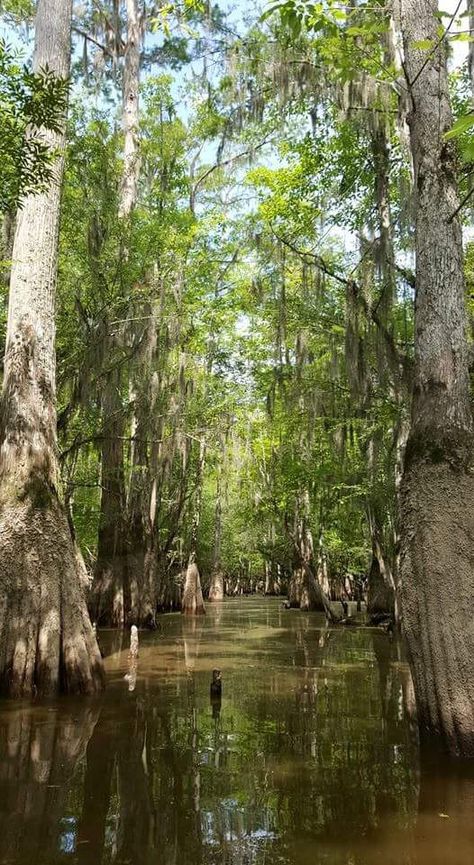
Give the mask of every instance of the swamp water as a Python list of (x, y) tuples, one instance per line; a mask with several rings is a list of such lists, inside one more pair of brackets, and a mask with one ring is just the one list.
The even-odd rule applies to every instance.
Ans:
[[(158, 865), (434, 865), (471, 865), (474, 861), (474, 771), (458, 775), (437, 763), (420, 771), (416, 739), (409, 711), (413, 701), (410, 678), (398, 643), (375, 629), (326, 628), (322, 615), (283, 610), (280, 601), (250, 598), (207, 607), (207, 616), (190, 622), (179, 615), (161, 617), (162, 632), (141, 634), (137, 676), (127, 679), (128, 649), (117, 632), (100, 632), (109, 685), (104, 699), (94, 702), (64, 699), (47, 706), (28, 706), (4, 702), (0, 711), (0, 864), (53, 865), (57, 863)], [(209, 690), (212, 668), (223, 670), (222, 706), (210, 703)]]

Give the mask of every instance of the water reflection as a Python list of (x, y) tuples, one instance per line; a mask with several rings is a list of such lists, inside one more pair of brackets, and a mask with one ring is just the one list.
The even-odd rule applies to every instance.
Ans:
[[(68, 862), (84, 865), (263, 865), (270, 862), (285, 865), (434, 865), (470, 865), (474, 854), (473, 779), (436, 764), (420, 773), (412, 717), (412, 693), (407, 669), (398, 642), (377, 631), (327, 627), (318, 615), (282, 610), (278, 601), (244, 599), (216, 606), (195, 624), (178, 616), (165, 617), (162, 634), (141, 635), (134, 690), (129, 692), (127, 640), (120, 642), (112, 631), (99, 634), (111, 683), (102, 704), (74, 704), (67, 700), (45, 708), (21, 708), (6, 703), (0, 716), (0, 863), (47, 865)], [(223, 670), (222, 700), (209, 697), (213, 669)]]

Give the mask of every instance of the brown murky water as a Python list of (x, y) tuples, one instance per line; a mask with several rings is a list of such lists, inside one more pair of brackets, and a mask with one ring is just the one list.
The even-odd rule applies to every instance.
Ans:
[[(410, 679), (398, 645), (380, 632), (364, 629), (327, 629), (321, 616), (283, 610), (278, 600), (244, 599), (209, 608), (206, 618), (192, 623), (177, 615), (162, 618), (162, 633), (142, 635), (136, 682), (126, 678), (128, 651), (121, 649), (119, 633), (101, 633), (109, 679), (107, 694), (100, 703), (63, 700), (44, 708), (3, 703), (0, 715), (0, 863), (27, 865), (126, 863), (141, 865), (385, 865), (471, 865), (474, 861), (474, 770), (459, 774), (438, 765), (420, 772), (416, 741), (406, 708), (410, 701)], [(223, 669), (223, 704), (210, 706), (209, 685), (213, 667)]]

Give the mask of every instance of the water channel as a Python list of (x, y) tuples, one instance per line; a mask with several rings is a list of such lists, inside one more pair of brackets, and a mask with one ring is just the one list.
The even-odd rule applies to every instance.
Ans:
[[(474, 768), (459, 770), (435, 760), (420, 769), (410, 677), (400, 644), (377, 628), (328, 628), (322, 615), (284, 610), (280, 601), (252, 597), (207, 607), (207, 616), (191, 622), (178, 615), (163, 616), (160, 632), (141, 634), (137, 668), (129, 670), (127, 637), (109, 630), (99, 633), (108, 675), (108, 689), (100, 702), (65, 698), (47, 706), (2, 702), (0, 713), (0, 864), (5, 865), (109, 865), (370, 865), (471, 865), (474, 860)], [(213, 668), (222, 669), (222, 703), (210, 702), (209, 687)]]

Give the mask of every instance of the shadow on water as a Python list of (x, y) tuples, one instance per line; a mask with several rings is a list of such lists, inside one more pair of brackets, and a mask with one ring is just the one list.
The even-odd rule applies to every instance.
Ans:
[[(472, 865), (474, 850), (474, 775), (436, 762), (419, 769), (411, 679), (399, 644), (376, 630), (328, 628), (320, 615), (282, 610), (279, 601), (244, 599), (215, 606), (198, 622), (167, 615), (161, 633), (142, 635), (136, 676), (130, 678), (125, 644), (115, 632), (100, 633), (109, 679), (108, 693), (99, 705), (63, 700), (47, 707), (27, 707), (4, 703), (0, 715), (0, 864), (52, 865), (69, 862), (79, 865), (263, 865), (376, 865)], [(210, 697), (209, 686), (213, 668), (223, 670), (223, 698)]]

